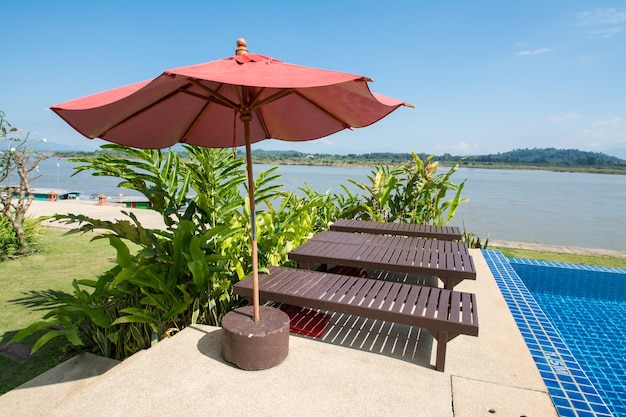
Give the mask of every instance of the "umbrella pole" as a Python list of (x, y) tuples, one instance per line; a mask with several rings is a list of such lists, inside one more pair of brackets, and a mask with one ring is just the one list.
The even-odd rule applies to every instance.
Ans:
[(241, 115), (241, 119), (244, 123), (246, 151), (246, 159), (250, 205), (251, 229), (252, 258), (253, 280), (253, 301), (254, 321), (256, 322), (260, 320), (259, 309), (259, 298), (258, 275), (258, 258), (257, 241), (255, 203), (254, 181), (250, 140), (250, 127), (249, 125), (252, 118), (251, 113), (245, 114), (245, 113)]

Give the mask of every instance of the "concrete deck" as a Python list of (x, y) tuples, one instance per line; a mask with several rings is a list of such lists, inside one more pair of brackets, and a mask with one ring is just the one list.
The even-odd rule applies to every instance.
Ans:
[[(147, 350), (139, 353), (121, 363), (87, 354), (72, 359), (0, 397), (0, 414), (10, 416), (238, 416), (264, 415), (269, 416), (442, 416), (557, 416), (550, 397), (510, 312), (480, 251), (471, 250), (477, 269), (477, 281), (463, 281), (455, 289), (477, 293), (480, 328), (479, 337), (459, 336), (448, 344), (446, 372), (434, 371), (433, 338), (426, 332), (418, 329), (336, 314), (322, 340), (291, 335), (289, 354), (284, 362), (271, 369), (260, 371), (243, 371), (224, 361), (221, 354), (221, 329), (209, 326), (193, 326)], [(91, 215), (82, 208), (80, 213)]]
[(317, 416), (321, 415), (390, 416), (479, 416), (484, 415), (521, 416), (557, 416), (550, 397), (512, 317), (480, 252), (472, 250), (479, 277), (477, 281), (459, 283), (458, 290), (476, 292), (479, 310), (480, 337), (460, 336), (449, 342), (445, 372), (435, 372), (432, 351), (436, 344), (427, 332), (409, 327), (335, 315), (324, 341), (291, 335), (289, 355), (283, 363), (271, 369), (260, 371), (243, 371), (224, 361), (221, 355), (221, 329), (209, 326), (193, 326), (111, 368), (115, 362), (92, 355), (80, 355), (0, 397), (0, 410), (6, 416), (195, 416), (218, 415)]

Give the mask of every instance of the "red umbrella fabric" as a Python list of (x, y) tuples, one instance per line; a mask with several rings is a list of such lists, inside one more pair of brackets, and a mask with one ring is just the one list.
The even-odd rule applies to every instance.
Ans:
[[(402, 101), (372, 93), (368, 85), (371, 79), (363, 76), (290, 64), (260, 54), (249, 54), (244, 40), (240, 38), (235, 56), (201, 64), (167, 70), (156, 78), (55, 105), (50, 108), (75, 129), (88, 138), (97, 138), (127, 146), (146, 149), (164, 148), (180, 143), (215, 148), (246, 146), (250, 198), (252, 217), (252, 256), (254, 283), (258, 281), (253, 181), (250, 145), (269, 138), (290, 141), (304, 141), (318, 139), (348, 128), (365, 127), (383, 118), (401, 106), (413, 106)], [(258, 321), (258, 286), (254, 286), (255, 321)]]

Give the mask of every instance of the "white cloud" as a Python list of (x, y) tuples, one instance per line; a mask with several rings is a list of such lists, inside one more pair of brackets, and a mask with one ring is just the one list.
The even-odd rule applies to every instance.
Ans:
[(578, 13), (576, 15), (578, 22), (578, 26), (590, 28), (586, 32), (587, 37), (593, 39), (608, 39), (618, 34), (624, 30), (626, 26), (626, 11), (622, 11), (612, 8), (610, 9), (596, 9), (589, 11)]
[(542, 49), (530, 50), (526, 50), (517, 52), (516, 55), (520, 56), (524, 56), (537, 55), (547, 53), (552, 51), (552, 49), (550, 48), (540, 48)]
[(591, 30), (586, 32), (587, 36), (592, 39), (596, 39), (598, 38), (603, 39), (607, 39), (612, 37), (620, 32), (621, 32), (625, 29), (618, 27), (612, 27), (612, 28), (597, 30)]
[(621, 119), (618, 117), (614, 117), (614, 118), (607, 120), (599, 120), (595, 121), (591, 124), (591, 128), (596, 130), (600, 129), (602, 130), (614, 128), (618, 128), (622, 123)]
[(598, 149), (604, 149), (617, 146), (622, 146), (626, 145), (626, 124), (619, 116), (604, 120), (597, 120), (591, 123), (589, 127), (581, 132), (581, 136), (588, 146)]
[(556, 124), (560, 124), (570, 120), (578, 119), (579, 115), (575, 113), (572, 112), (561, 115), (553, 116), (547, 119), (551, 122)]
[(626, 12), (617, 10), (613, 8), (608, 9), (595, 9), (591, 11), (587, 11), (578, 13), (576, 15), (578, 19), (578, 26), (614, 25), (617, 25), (626, 22)]

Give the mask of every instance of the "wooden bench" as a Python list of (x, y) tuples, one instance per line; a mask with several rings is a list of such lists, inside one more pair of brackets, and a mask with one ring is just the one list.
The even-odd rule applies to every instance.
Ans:
[(469, 250), (465, 242), (419, 238), (394, 235), (384, 235), (331, 231), (323, 231), (309, 239), (315, 241), (322, 241), (332, 243), (338, 243), (358, 245), (368, 245), (412, 249), (450, 253), (456, 253), (469, 254)]
[(359, 245), (346, 243), (321, 241), (313, 238), (288, 253), (288, 258), (297, 262), (300, 267), (306, 269), (313, 269), (317, 265), (321, 265), (323, 270), (328, 264), (352, 267), (436, 276), (443, 282), (444, 288), (451, 290), (460, 282), (466, 279), (476, 280), (476, 271), (471, 255), (457, 252), (446, 252), (399, 247), (370, 245)]
[(340, 219), (330, 225), (330, 230), (345, 232), (355, 232), (375, 234), (401, 235), (415, 237), (424, 237), (445, 240), (462, 240), (462, 234), (458, 226), (438, 226), (422, 224), (414, 224), (390, 222), (382, 222), (359, 220)]
[[(259, 274), (259, 296), (263, 302), (270, 301), (335, 312), (418, 327), (427, 329), (437, 342), (436, 357), (436, 370), (444, 371), (447, 343), (459, 334), (478, 336), (478, 317), (475, 294), (403, 283), (378, 280), (283, 267), (269, 267), (269, 274)], [(234, 293), (248, 298), (252, 298), (252, 277), (248, 277), (233, 286)]]

